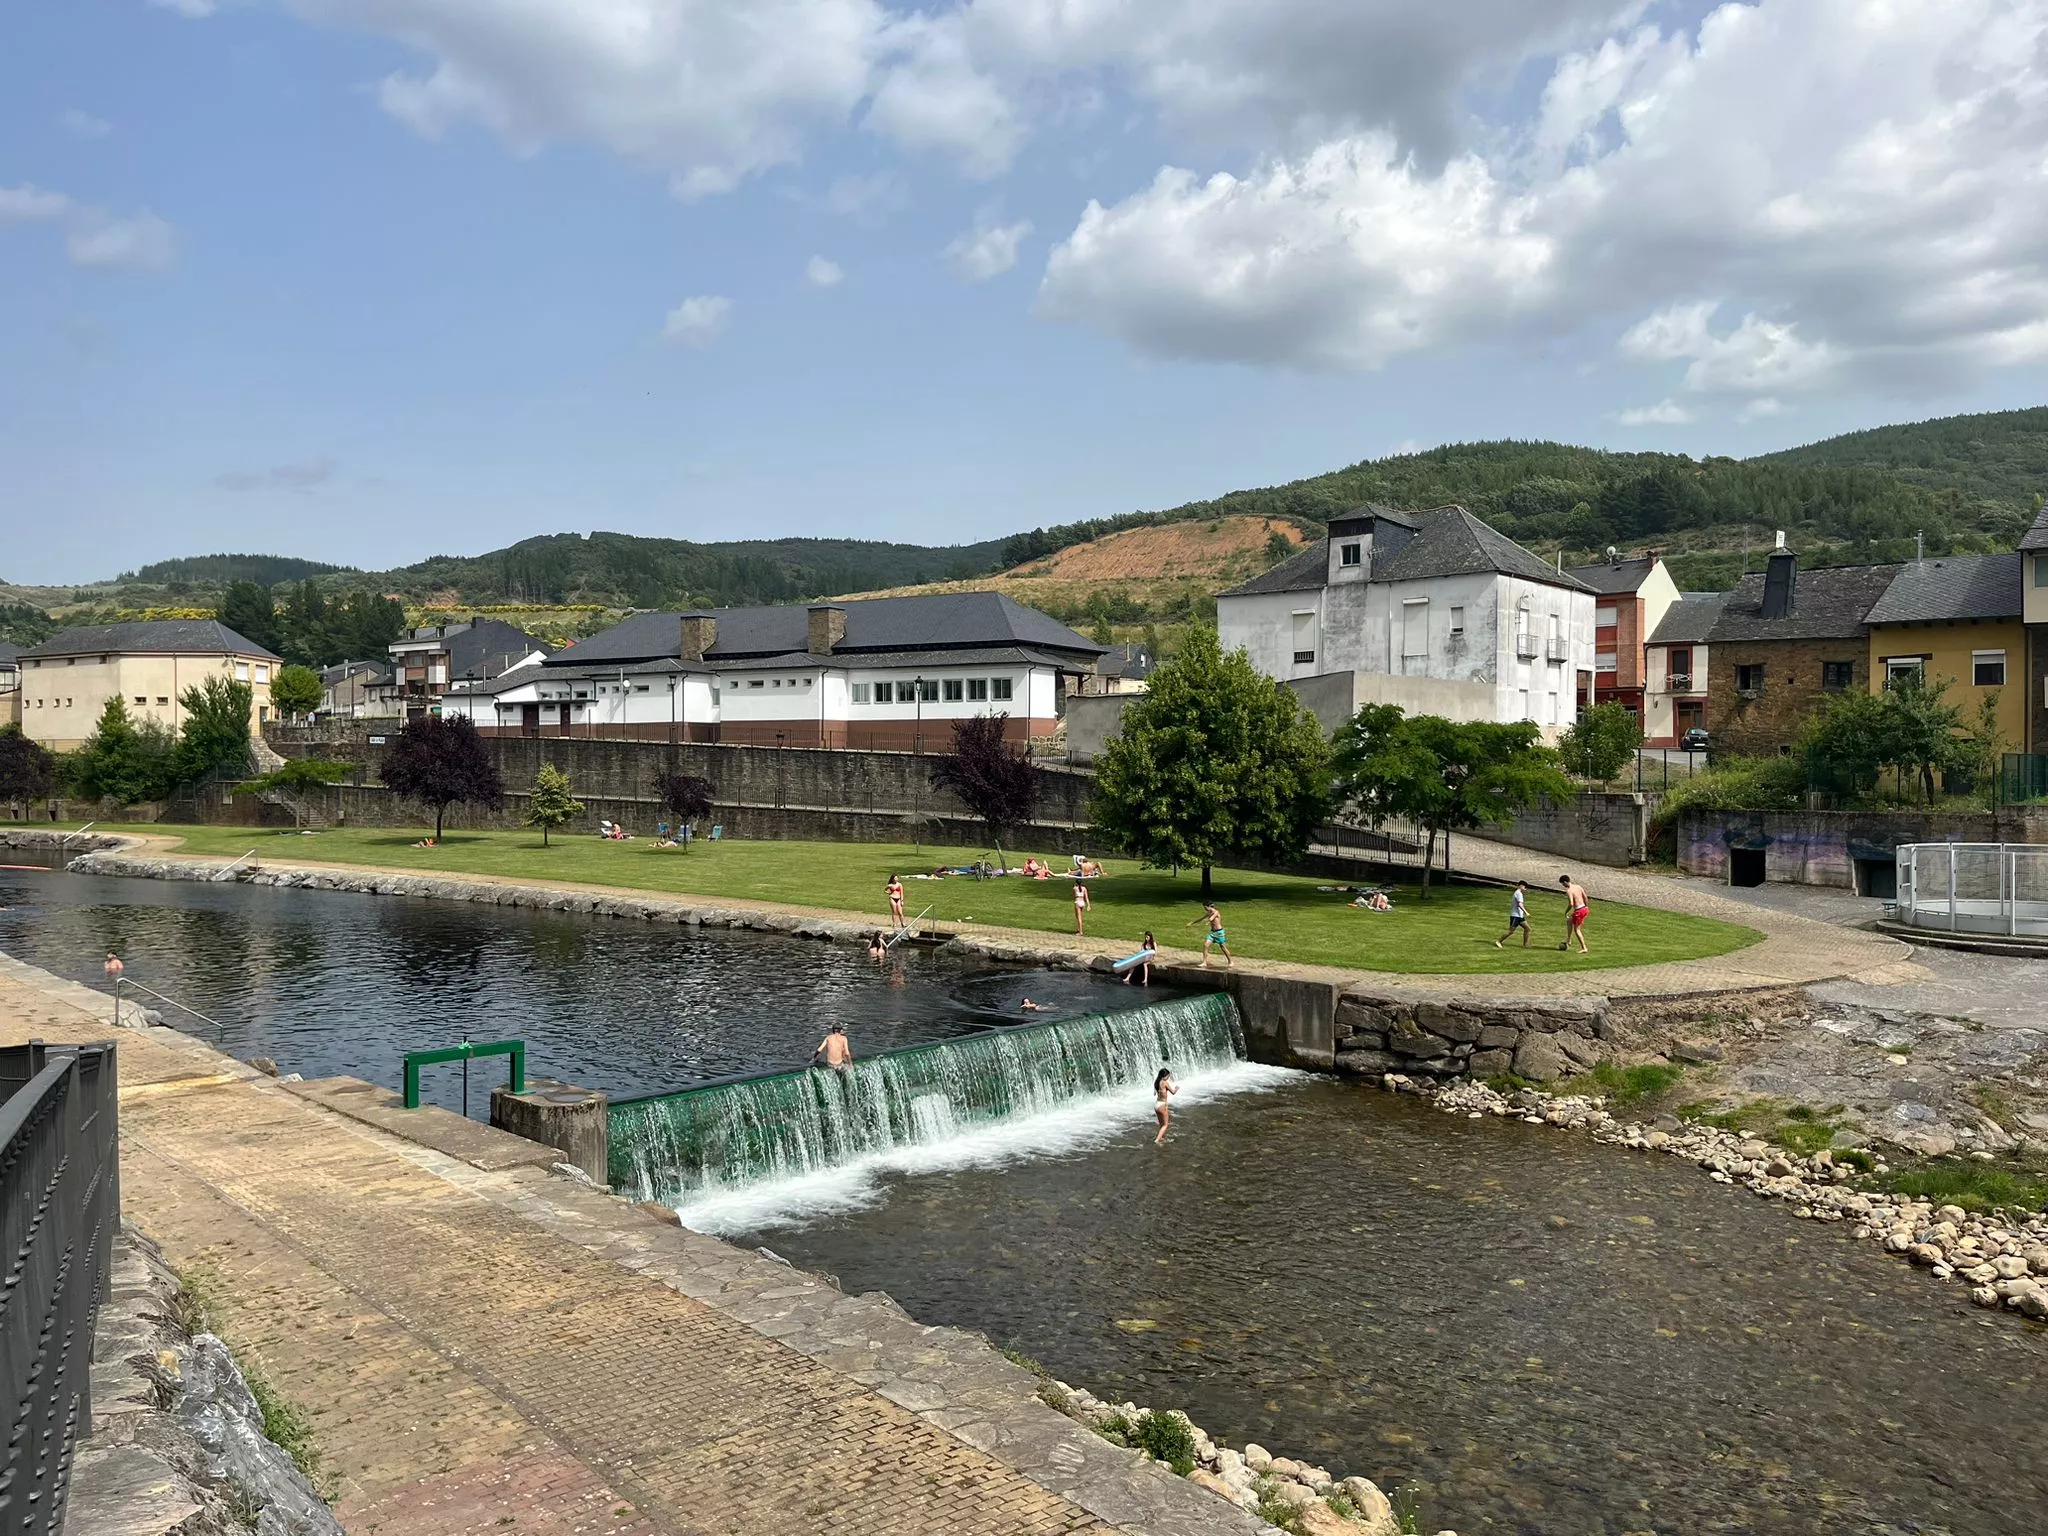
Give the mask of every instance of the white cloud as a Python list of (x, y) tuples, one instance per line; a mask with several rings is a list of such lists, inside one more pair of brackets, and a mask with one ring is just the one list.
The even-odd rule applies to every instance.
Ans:
[(172, 224), (147, 211), (125, 219), (95, 214), (80, 219), (67, 238), (69, 258), (79, 266), (116, 268), (161, 269), (174, 264), (177, 253), (177, 236)]
[(813, 255), (805, 266), (805, 280), (810, 286), (823, 289), (835, 287), (843, 281), (844, 272), (837, 264), (820, 255)]
[(73, 201), (66, 195), (45, 190), (29, 184), (11, 188), (0, 186), (0, 224), (46, 222), (62, 218), (74, 209)]
[(832, 213), (873, 222), (907, 205), (909, 200), (908, 191), (901, 178), (890, 172), (867, 175), (842, 175), (833, 181), (826, 195), (826, 206)]
[(113, 130), (111, 122), (78, 108), (65, 109), (59, 118), (60, 125), (67, 131), (81, 138), (103, 138)]
[(260, 470), (226, 472), (216, 477), (215, 484), (222, 489), (235, 492), (278, 490), (306, 494), (331, 481), (336, 476), (336, 468), (330, 461), (321, 459), (305, 462), (283, 464)]
[(1788, 408), (1775, 397), (1759, 397), (1749, 401), (1738, 411), (1736, 420), (1742, 423), (1777, 417), (1788, 413)]
[(1350, 132), (1234, 176), (1163, 170), (1150, 186), (1106, 207), (1092, 202), (1047, 265), (1040, 311), (1104, 330), (1153, 355), (1334, 367), (1372, 367), (1407, 352), (1475, 339), (1540, 339), (1592, 328), (1626, 332), (1622, 355), (1641, 363), (1683, 362), (1687, 391), (1770, 396), (1853, 387), (1939, 389), (1991, 368), (2048, 358), (2048, 0), (1949, 0), (1939, 7), (1873, 0), (1762, 0), (1719, 6), (1690, 34), (1631, 29), (1557, 61), (1534, 121), (1431, 168), (1397, 132)]
[(1621, 425), (1631, 427), (1661, 425), (1678, 425), (1688, 423), (1694, 419), (1692, 413), (1667, 397), (1653, 405), (1626, 409), (1618, 412), (1617, 419)]
[(0, 187), (0, 227), (12, 223), (59, 223), (64, 227), (68, 257), (76, 265), (90, 267), (159, 269), (175, 263), (178, 238), (174, 226), (147, 210), (126, 218), (117, 217), (104, 209), (82, 204), (67, 195), (25, 184), (14, 188)]
[(214, 14), (217, 8), (216, 0), (147, 0), (152, 6), (169, 11), (188, 19), (203, 19)]
[(733, 308), (733, 300), (716, 294), (687, 297), (667, 313), (661, 335), (664, 341), (699, 349), (707, 347), (727, 328)]
[(914, 13), (892, 24), (885, 35), (888, 48), (902, 52), (881, 76), (865, 118), (866, 125), (908, 148), (948, 154), (971, 177), (984, 180), (1008, 169), (1027, 131), (1018, 108), (1000, 81), (977, 67), (969, 53), (968, 34), (949, 17), (936, 20)]
[(1031, 233), (1033, 226), (1028, 219), (1005, 225), (998, 225), (983, 217), (970, 229), (949, 242), (942, 253), (957, 277), (966, 282), (977, 283), (987, 281), (1013, 268), (1017, 262), (1022, 241)]

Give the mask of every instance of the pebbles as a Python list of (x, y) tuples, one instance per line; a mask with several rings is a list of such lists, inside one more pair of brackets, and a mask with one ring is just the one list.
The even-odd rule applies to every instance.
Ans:
[(1781, 1201), (1800, 1219), (1853, 1223), (1851, 1235), (1905, 1258), (1937, 1280), (1961, 1279), (1976, 1305), (2011, 1310), (2033, 1319), (2048, 1319), (2048, 1217), (2040, 1213), (1977, 1217), (1954, 1205), (1937, 1206), (1911, 1196), (1854, 1190), (1849, 1168), (1836, 1166), (1829, 1151), (1803, 1157), (1715, 1127), (1683, 1123), (1673, 1132), (1616, 1117), (1599, 1098), (1554, 1095), (1527, 1088), (1506, 1096), (1483, 1084), (1468, 1082), (1439, 1086), (1388, 1073), (1381, 1084), (1389, 1091), (1421, 1094), (1446, 1113), (1518, 1118), (1528, 1123), (1585, 1132), (1604, 1143), (1689, 1158), (1718, 1183), (1739, 1183), (1761, 1197)]
[[(1204, 1431), (1176, 1411), (1173, 1416), (1187, 1423), (1196, 1451), (1196, 1466), (1187, 1474), (1190, 1481), (1256, 1515), (1263, 1509), (1311, 1536), (1398, 1536), (1402, 1526), (1390, 1500), (1372, 1481), (1357, 1475), (1334, 1480), (1328, 1470), (1293, 1458), (1276, 1457), (1262, 1445), (1248, 1442), (1241, 1451), (1216, 1445)], [(1130, 1403), (1108, 1404), (1086, 1391), (1054, 1380), (1043, 1389), (1050, 1402), (1092, 1429), (1121, 1441), (1148, 1412)]]

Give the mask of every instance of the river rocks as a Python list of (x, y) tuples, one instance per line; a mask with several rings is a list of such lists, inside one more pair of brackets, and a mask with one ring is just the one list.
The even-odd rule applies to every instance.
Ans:
[(1239, 1502), (1240, 1492), (1235, 1489), (1220, 1475), (1199, 1467), (1189, 1474), (1188, 1480), (1193, 1483), (1234, 1503)]
[(1353, 1506), (1356, 1519), (1370, 1536), (1397, 1536), (1399, 1523), (1390, 1502), (1376, 1484), (1363, 1477), (1353, 1476), (1342, 1481), (1341, 1490)]
[(1486, 1078), (1511, 1072), (1513, 1065), (1513, 1053), (1511, 1049), (1476, 1049), (1466, 1062), (1468, 1074), (1476, 1078)]
[(1524, 1036), (1513, 1054), (1513, 1072), (1536, 1083), (1549, 1083), (1567, 1076), (1570, 1066), (1569, 1059), (1551, 1035), (1533, 1032)]
[(1270, 1472), (1274, 1459), (1264, 1447), (1256, 1443), (1248, 1443), (1244, 1448), (1242, 1454), (1245, 1464), (1256, 1475), (1262, 1475)]

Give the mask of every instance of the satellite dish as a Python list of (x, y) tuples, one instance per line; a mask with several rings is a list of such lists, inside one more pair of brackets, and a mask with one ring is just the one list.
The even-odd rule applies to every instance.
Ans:
[(1617, 562), (1617, 547), (1609, 545), (1606, 550), (1606, 555), (1610, 564)]

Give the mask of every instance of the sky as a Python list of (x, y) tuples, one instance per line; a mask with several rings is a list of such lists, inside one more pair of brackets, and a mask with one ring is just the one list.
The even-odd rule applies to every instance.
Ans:
[(801, 535), (954, 543), (1276, 483), (1421, 445), (1507, 436), (1742, 456), (1873, 424), (2048, 401), (2048, 0), (1259, 0), (21, 0), (0, 27), (0, 580), (57, 583), (103, 579), (156, 558), (219, 551), (290, 553), (373, 569), (595, 528), (702, 540)]

